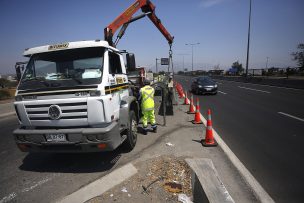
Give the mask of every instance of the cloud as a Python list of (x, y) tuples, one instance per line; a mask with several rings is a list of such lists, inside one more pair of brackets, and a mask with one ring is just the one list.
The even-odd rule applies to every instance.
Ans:
[(201, 7), (208, 8), (222, 3), (226, 1), (227, 0), (201, 0), (200, 5)]

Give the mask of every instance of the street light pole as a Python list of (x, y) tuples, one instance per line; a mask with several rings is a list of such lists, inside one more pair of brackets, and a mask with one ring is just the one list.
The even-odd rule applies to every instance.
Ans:
[(193, 71), (193, 45), (191, 46), (192, 48), (192, 73)]
[(248, 37), (247, 48), (247, 52), (246, 67), (246, 78), (248, 75), (248, 69), (249, 57), (249, 53), (250, 39), (250, 35), (251, 19), (251, 4), (252, 0), (250, 0), (250, 4), (249, 15), (249, 20), (248, 33)]
[(177, 54), (180, 55), (183, 57), (182, 65), (183, 63), (182, 68), (183, 66), (183, 71), (185, 71), (184, 64), (185, 64), (184, 61), (184, 56), (186, 55), (190, 55), (188, 54)]
[(158, 60), (161, 60), (157, 58), (156, 59), (156, 73), (158, 73)]
[(183, 57), (183, 71), (185, 71), (184, 66), (184, 54)]
[(187, 44), (189, 43), (185, 44), (186, 45), (191, 45), (192, 49), (192, 73), (193, 71), (193, 46), (196, 45), (201, 44), (199, 42), (197, 43), (191, 43)]
[(268, 63), (269, 57), (265, 57), (267, 58), (266, 63), (266, 70), (268, 67)]

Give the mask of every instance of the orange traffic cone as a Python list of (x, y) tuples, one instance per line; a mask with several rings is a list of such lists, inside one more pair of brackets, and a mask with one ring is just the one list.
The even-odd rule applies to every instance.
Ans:
[(206, 130), (206, 134), (205, 139), (204, 139), (201, 141), (203, 146), (208, 147), (212, 146), (216, 146), (218, 145), (213, 136), (212, 122), (211, 119), (211, 111), (212, 110), (208, 109), (208, 114)]
[(189, 111), (186, 113), (190, 114), (194, 114), (195, 113), (193, 101), (193, 94), (191, 94), (191, 98), (190, 102)]
[(181, 98), (184, 98), (185, 96), (182, 86), (180, 86), (181, 96)]
[(200, 111), (199, 100), (197, 97), (196, 106), (196, 110), (194, 120), (191, 122), (194, 124), (202, 124), (201, 118), (200, 115)]
[(183, 98), (182, 97), (181, 87), (179, 83), (177, 83), (176, 87), (177, 93), (178, 91), (179, 98)]
[(187, 93), (186, 91), (184, 101), (184, 105), (189, 105), (189, 102), (187, 97)]

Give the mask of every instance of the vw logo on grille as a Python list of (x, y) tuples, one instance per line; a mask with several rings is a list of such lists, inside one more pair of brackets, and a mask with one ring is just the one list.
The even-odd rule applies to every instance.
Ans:
[(62, 113), (60, 107), (57, 105), (52, 105), (49, 107), (48, 114), (50, 118), (50, 119), (54, 120), (58, 120), (61, 116)]

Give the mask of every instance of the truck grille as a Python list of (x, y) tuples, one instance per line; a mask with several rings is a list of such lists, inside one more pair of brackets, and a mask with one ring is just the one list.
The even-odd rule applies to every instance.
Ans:
[(41, 104), (29, 104), (25, 105), (25, 108), (30, 121), (41, 120), (51, 120), (48, 114), (49, 108), (52, 105), (58, 105), (60, 108), (62, 112), (61, 116), (59, 120), (66, 119), (87, 119), (88, 115), (87, 110), (87, 103), (85, 102), (78, 102), (74, 103), (61, 103)]

